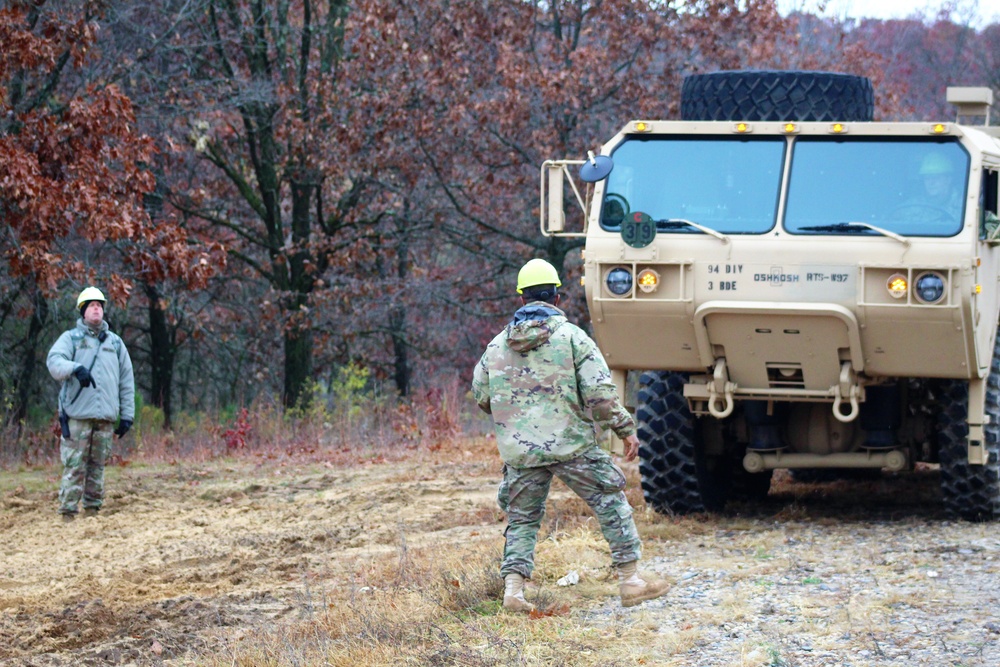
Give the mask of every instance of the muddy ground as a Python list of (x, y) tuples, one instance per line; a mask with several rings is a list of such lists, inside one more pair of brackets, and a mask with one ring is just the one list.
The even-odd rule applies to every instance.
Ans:
[[(106, 508), (96, 517), (81, 517), (65, 525), (56, 513), (57, 468), (0, 474), (0, 665), (190, 665), (248, 629), (307, 618), (334, 587), (363, 585), (374, 558), (420, 544), (502, 543), (502, 519), (494, 500), (500, 464), (487, 445), (394, 461), (379, 459), (339, 466), (320, 460), (232, 460), (199, 464), (168, 463), (108, 468)], [(646, 648), (662, 658), (622, 664), (718, 665), (1000, 665), (997, 574), (1000, 570), (1000, 538), (995, 525), (947, 521), (936, 499), (937, 471), (925, 470), (872, 482), (824, 485), (775, 484), (767, 504), (692, 523), (691, 536), (677, 535), (678, 522), (640, 514), (648, 567), (678, 581), (670, 597), (645, 605), (644, 624), (659, 623), (663, 645)], [(611, 596), (573, 612), (576, 625), (629, 624)], [(626, 470), (635, 484), (634, 465)]]

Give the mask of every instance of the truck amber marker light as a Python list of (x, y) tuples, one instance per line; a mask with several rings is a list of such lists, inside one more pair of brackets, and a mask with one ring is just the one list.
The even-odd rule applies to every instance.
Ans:
[(639, 273), (637, 279), (637, 284), (641, 291), (645, 293), (649, 293), (653, 292), (657, 289), (659, 281), (659, 274), (652, 269), (646, 268)]
[(906, 277), (899, 273), (891, 275), (887, 282), (887, 288), (891, 296), (897, 299), (905, 297), (908, 289), (908, 286)]

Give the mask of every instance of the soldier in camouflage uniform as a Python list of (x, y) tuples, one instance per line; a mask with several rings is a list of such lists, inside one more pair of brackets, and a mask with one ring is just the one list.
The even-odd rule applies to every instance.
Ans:
[(62, 428), (60, 451), (63, 468), (59, 497), (59, 511), (67, 522), (76, 516), (81, 499), (85, 514), (96, 514), (104, 502), (104, 465), (110, 454), (113, 435), (125, 436), (134, 421), (134, 378), (130, 357), (120, 337), (110, 331), (104, 319), (105, 296), (97, 288), (88, 287), (79, 294), (77, 305), (81, 316), (74, 328), (63, 333), (48, 352), (47, 366), (53, 378), (62, 383), (59, 399), (60, 421)]
[(522, 305), (506, 328), (491, 341), (474, 371), (473, 392), (479, 407), (493, 416), (499, 453), (505, 465), (497, 501), (507, 515), (506, 541), (501, 573), (505, 580), (504, 609), (529, 612), (535, 607), (523, 597), (524, 580), (531, 578), (536, 541), (553, 475), (557, 477), (588, 503), (596, 515), (618, 571), (622, 605), (631, 606), (666, 593), (669, 583), (637, 575), (637, 562), (641, 554), (641, 544), (624, 491), (626, 477), (607, 452), (597, 445), (594, 422), (615, 432), (626, 444), (626, 460), (635, 460), (639, 444), (633, 419), (620, 402), (607, 365), (594, 341), (569, 321), (558, 307), (560, 279), (552, 264), (533, 258), (519, 271), (518, 288)]

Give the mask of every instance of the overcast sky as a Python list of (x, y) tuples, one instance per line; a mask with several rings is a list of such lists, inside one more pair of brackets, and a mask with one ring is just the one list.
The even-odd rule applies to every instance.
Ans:
[[(945, 4), (945, 0), (827, 0), (824, 14), (844, 18), (857, 18), (866, 17), (882, 19), (905, 18), (918, 14), (933, 16)], [(963, 23), (967, 18), (974, 27), (981, 28), (992, 23), (1000, 23), (1000, 0), (958, 0), (956, 10), (952, 19)], [(798, 8), (815, 14), (819, 2), (815, 0), (778, 0), (779, 11), (783, 14)]]

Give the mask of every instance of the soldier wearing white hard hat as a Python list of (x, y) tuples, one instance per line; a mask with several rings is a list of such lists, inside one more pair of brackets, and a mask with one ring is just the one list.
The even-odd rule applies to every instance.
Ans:
[(123, 340), (111, 331), (104, 317), (107, 300), (97, 287), (86, 287), (78, 296), (77, 305), (80, 315), (75, 327), (63, 333), (48, 352), (47, 366), (53, 378), (62, 383), (59, 395), (59, 412), (62, 429), (60, 452), (63, 469), (59, 497), (59, 511), (65, 520), (71, 520), (77, 515), (81, 501), (85, 514), (96, 515), (102, 506), (104, 498), (104, 467), (112, 449), (113, 435), (124, 436), (132, 426), (135, 412), (133, 366)]

